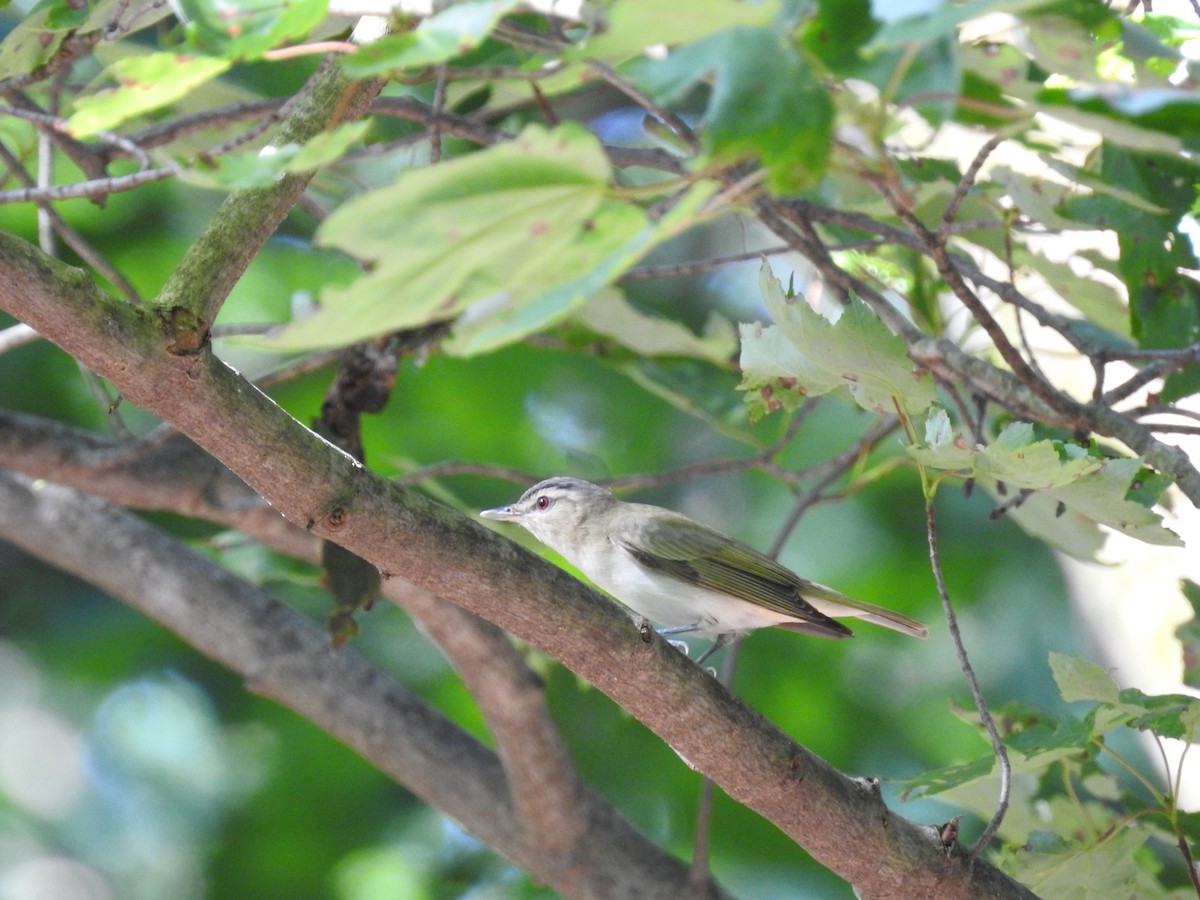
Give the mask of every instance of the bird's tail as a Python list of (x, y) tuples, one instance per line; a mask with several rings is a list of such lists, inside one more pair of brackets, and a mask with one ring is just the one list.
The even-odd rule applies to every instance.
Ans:
[(831, 617), (852, 617), (864, 620), (898, 632), (919, 638), (927, 638), (929, 629), (922, 623), (907, 616), (885, 608), (849, 597), (823, 585), (807, 581), (800, 591), (801, 595), (820, 612)]

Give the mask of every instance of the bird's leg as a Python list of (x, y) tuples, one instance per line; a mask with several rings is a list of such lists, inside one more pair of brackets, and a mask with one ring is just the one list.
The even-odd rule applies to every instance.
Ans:
[(696, 665), (700, 665), (717, 651), (731, 642), (737, 637), (737, 632), (728, 632), (718, 635), (714, 641), (696, 661)]
[(663, 636), (693, 632), (700, 628), (700, 622), (690, 624), (667, 627), (658, 629), (658, 635)]
[[(700, 622), (687, 625), (669, 627), (658, 629), (658, 635), (665, 637), (669, 635), (689, 633), (695, 631), (700, 627)], [(690, 649), (684, 641), (671, 640), (667, 637), (668, 643), (687, 657), (690, 653)]]

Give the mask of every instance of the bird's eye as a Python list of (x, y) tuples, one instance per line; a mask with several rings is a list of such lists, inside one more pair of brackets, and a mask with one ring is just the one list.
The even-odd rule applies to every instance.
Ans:
[(536, 499), (535, 504), (536, 508), (543, 511), (549, 508), (552, 504), (552, 500), (546, 495), (541, 495)]

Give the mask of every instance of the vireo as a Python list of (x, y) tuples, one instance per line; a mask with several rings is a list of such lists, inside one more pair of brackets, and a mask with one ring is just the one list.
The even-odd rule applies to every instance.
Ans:
[(923, 624), (893, 611), (851, 598), (800, 576), (747, 545), (671, 510), (655, 506), (621, 501), (605, 488), (579, 479), (558, 476), (533, 485), (513, 505), (481, 511), (484, 518), (516, 522), (584, 573), (589, 579), (641, 617), (661, 624), (660, 634), (695, 633), (717, 639), (698, 662), (743, 632), (769, 625), (827, 638), (852, 638), (853, 632), (833, 616), (855, 617), (922, 639), (929, 633)]

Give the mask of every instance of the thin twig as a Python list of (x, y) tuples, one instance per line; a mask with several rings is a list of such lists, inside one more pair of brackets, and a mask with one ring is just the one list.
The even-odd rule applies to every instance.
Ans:
[(1008, 807), (1011, 785), (1011, 767), (1005, 746), (988, 708), (967, 654), (942, 569), (938, 549), (933, 500), (931, 495), (926, 504), (926, 516), (927, 536), (932, 569), (960, 667), (968, 684), (977, 710), (993, 745), (1000, 771), (1000, 787), (998, 805), (995, 813), (977, 842), (969, 851), (972, 858), (978, 857), (995, 835), (999, 828)]
[(176, 168), (172, 166), (147, 169), (121, 176), (114, 176), (43, 188), (37, 187), (0, 191), (0, 204), (36, 202), (99, 197), (131, 190), (143, 185), (169, 179), (177, 174)]
[(937, 240), (942, 244), (949, 238), (950, 228), (956, 217), (959, 209), (973, 185), (987, 157), (997, 148), (1004, 138), (998, 134), (989, 139), (979, 150), (961, 179), (944, 212), (937, 234)]

